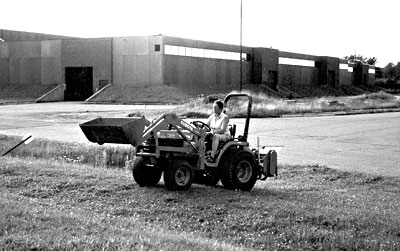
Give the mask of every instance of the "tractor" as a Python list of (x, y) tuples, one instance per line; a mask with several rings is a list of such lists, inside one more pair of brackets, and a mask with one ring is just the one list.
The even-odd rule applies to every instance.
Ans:
[(240, 93), (236, 94), (228, 94), (224, 99), (224, 108), (234, 97), (241, 100), (244, 98), (247, 103), (247, 111), (243, 134), (236, 137), (236, 125), (229, 124), (230, 139), (225, 142), (220, 142), (215, 160), (209, 163), (205, 157), (207, 149), (205, 140), (207, 132), (211, 130), (207, 124), (199, 120), (188, 122), (173, 113), (167, 113), (160, 116), (150, 123), (144, 116), (113, 118), (98, 118), (79, 125), (81, 129), (89, 141), (100, 144), (108, 143), (129, 144), (135, 147), (135, 155), (131, 163), (131, 167), (134, 180), (140, 186), (156, 186), (163, 175), (165, 187), (169, 190), (187, 190), (194, 183), (210, 186), (216, 186), (219, 180), (226, 189), (235, 190), (250, 191), (254, 186), (257, 180), (265, 180), (269, 177), (277, 176), (277, 153), (273, 150), (262, 153), (260, 146), (251, 149), (248, 142), (248, 135), (252, 106), (252, 97), (247, 94)]

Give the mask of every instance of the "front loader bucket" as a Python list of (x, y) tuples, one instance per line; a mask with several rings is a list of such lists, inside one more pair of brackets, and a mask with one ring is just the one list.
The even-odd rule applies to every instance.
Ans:
[(95, 119), (79, 125), (85, 135), (90, 142), (101, 144), (108, 143), (127, 144), (131, 144), (135, 146), (141, 143), (142, 136), (146, 122), (146, 118), (142, 117), (111, 118), (104, 118), (100, 117), (100, 118)]

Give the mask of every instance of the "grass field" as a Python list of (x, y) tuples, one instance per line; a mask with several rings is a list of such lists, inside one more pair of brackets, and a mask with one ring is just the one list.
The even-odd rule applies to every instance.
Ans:
[[(280, 166), (279, 179), (269, 179), (263, 183), (259, 181), (251, 192), (238, 192), (226, 190), (221, 187), (208, 187), (196, 185), (186, 192), (171, 192), (166, 190), (162, 182), (154, 188), (142, 188), (135, 184), (129, 171), (123, 168), (108, 168), (93, 164), (94, 158), (80, 161), (74, 153), (85, 150), (86, 145), (68, 145), (55, 142), (42, 142), (39, 147), (32, 147), (30, 151), (19, 151), (12, 156), (0, 158), (0, 247), (4, 250), (396, 250), (400, 249), (400, 179), (339, 171), (316, 165), (302, 166)], [(50, 149), (64, 149), (53, 153)], [(91, 152), (105, 151), (101, 148)], [(9, 138), (7, 147), (13, 142)]]

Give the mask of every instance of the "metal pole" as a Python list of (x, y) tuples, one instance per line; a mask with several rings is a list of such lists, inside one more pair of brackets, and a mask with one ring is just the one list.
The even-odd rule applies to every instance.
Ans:
[(114, 75), (113, 73), (114, 67), (114, 57), (113, 52), (114, 48), (113, 43), (113, 37), (111, 37), (111, 70), (110, 74), (111, 82), (112, 86), (114, 83), (113, 84), (114, 79)]
[(240, 93), (242, 90), (243, 81), (242, 74), (243, 67), (242, 64), (242, 0), (240, 2)]
[(24, 139), (13, 147), (3, 154), (0, 156), (4, 156), (6, 155), (22, 144), (31, 138), (32, 137), (31, 135), (29, 136), (28, 137)]
[(4, 34), (3, 29), (1, 29), (0, 43), (1, 42), (5, 42), (4, 38), (3, 40)]

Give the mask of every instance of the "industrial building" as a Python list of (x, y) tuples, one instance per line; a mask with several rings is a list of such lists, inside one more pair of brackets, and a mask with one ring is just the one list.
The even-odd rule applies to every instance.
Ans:
[(0, 30), (0, 65), (0, 87), (12, 85), (52, 85), (57, 86), (50, 95), (49, 101), (58, 100), (85, 100), (103, 88), (110, 85), (153, 86), (172, 86), (189, 93), (196, 94), (219, 92), (228, 92), (239, 88), (241, 82), (245, 86), (257, 86), (282, 96), (294, 93), (302, 88), (311, 88), (321, 86), (331, 87), (372, 85), (375, 78), (374, 66), (360, 64), (352, 65), (341, 59), (332, 57), (308, 55), (281, 51), (277, 49), (240, 46), (187, 39), (161, 35), (100, 38), (79, 38), (5, 30)]

